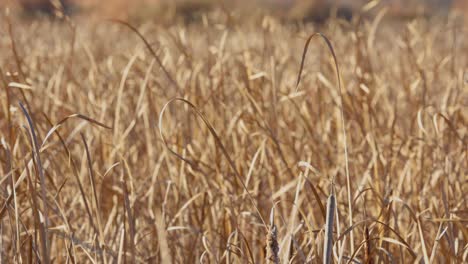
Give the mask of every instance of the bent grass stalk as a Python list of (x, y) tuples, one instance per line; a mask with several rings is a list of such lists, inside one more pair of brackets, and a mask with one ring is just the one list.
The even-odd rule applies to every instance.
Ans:
[[(346, 129), (343, 105), (343, 94), (341, 84), (341, 79), (340, 72), (336, 55), (332, 45), (329, 39), (321, 33), (316, 33), (309, 36), (303, 50), (299, 73), (298, 74), (296, 84), (296, 93), (298, 90), (305, 61), (305, 60), (310, 42), (315, 37), (321, 37), (325, 42), (329, 50), (332, 55), (335, 67), (335, 72), (338, 85), (340, 103), (339, 107), (341, 116), (341, 123), (343, 138), (343, 142), (346, 179), (348, 198), (349, 227), (353, 225), (353, 217), (352, 204), (350, 180), (347, 141)], [(331, 263), (331, 249), (333, 230), (333, 220), (335, 207), (334, 184), (336, 179), (332, 178), (331, 185), (331, 192), (327, 202), (327, 206), (326, 235), (324, 245), (324, 263)], [(350, 236), (350, 248), (353, 253), (354, 250), (354, 237), (351, 229)]]
[(205, 117), (198, 109), (198, 108), (189, 101), (185, 99), (181, 98), (173, 98), (166, 103), (163, 107), (160, 113), (159, 118), (158, 126), (161, 139), (168, 150), (174, 155), (180, 159), (187, 163), (193, 167), (197, 167), (194, 163), (187, 159), (182, 156), (170, 148), (169, 145), (164, 136), (163, 129), (163, 117), (166, 110), (169, 105), (175, 101), (179, 101), (184, 103), (188, 105), (202, 120), (209, 130), (212, 135), (215, 139), (216, 143), (221, 150), (231, 168), (234, 172), (237, 179), (241, 184), (248, 196), (257, 213), (265, 228), (268, 228), (257, 205), (250, 192), (244, 182), (233, 161), (222, 143), (220, 138), (216, 132), (214, 128)]

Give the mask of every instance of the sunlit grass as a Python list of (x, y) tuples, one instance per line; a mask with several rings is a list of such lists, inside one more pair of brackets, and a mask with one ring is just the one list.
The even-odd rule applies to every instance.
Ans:
[[(2, 258), (15, 263), (43, 262), (69, 263), (196, 263), (224, 263), (273, 262), (316, 263), (324, 261), (362, 263), (466, 262), (468, 257), (467, 106), (468, 97), (466, 75), (468, 44), (464, 30), (451, 15), (445, 20), (417, 18), (404, 22), (388, 21), (382, 12), (374, 18), (347, 20), (331, 19), (320, 25), (285, 22), (270, 16), (242, 18), (219, 11), (204, 13), (189, 23), (177, 22), (168, 27), (148, 21), (134, 26), (113, 21), (73, 19), (67, 21), (46, 19), (31, 21), (1, 17), (0, 32), (0, 128), (1, 250)], [(331, 46), (317, 37), (310, 41), (306, 57), (303, 53), (307, 38), (320, 31)], [(337, 67), (330, 50), (336, 54)]]

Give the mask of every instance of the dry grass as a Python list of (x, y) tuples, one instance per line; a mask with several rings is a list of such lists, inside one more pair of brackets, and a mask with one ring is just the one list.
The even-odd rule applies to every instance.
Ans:
[[(12, 17), (10, 23), (0, 23), (0, 134), (2, 142), (0, 157), (1, 221), (0, 258), (9, 263), (168, 263), (245, 263), (278, 262), (405, 263), (425, 262), (442, 263), (468, 262), (467, 153), (468, 85), (463, 78), (468, 65), (466, 30), (451, 16), (445, 21), (416, 18), (404, 23), (385, 21), (382, 13), (374, 19), (348, 22), (332, 19), (320, 26), (284, 23), (270, 16), (258, 16), (240, 20), (234, 15), (216, 11), (203, 14), (199, 22), (187, 24), (179, 23), (166, 27), (148, 22), (129, 29), (127, 25), (108, 21), (25, 21)], [(318, 39), (312, 39), (303, 65), (301, 56), (308, 37), (315, 32), (320, 32), (329, 39), (338, 60), (342, 94), (338, 86), (336, 67), (328, 46)], [(297, 77), (301, 67), (303, 71), (299, 84)]]

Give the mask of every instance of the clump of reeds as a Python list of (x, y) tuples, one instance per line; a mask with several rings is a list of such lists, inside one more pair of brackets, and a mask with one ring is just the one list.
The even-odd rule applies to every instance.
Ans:
[[(238, 19), (238, 13), (228, 10), (200, 12), (199, 20), (174, 23), (164, 27), (154, 21), (141, 24), (90, 20), (72, 17), (58, 20), (25, 21), (13, 15), (0, 14), (0, 60), (0, 259), (10, 263), (151, 263), (155, 262), (252, 263), (261, 262), (280, 263), (383, 263), (394, 262), (463, 263), (468, 261), (466, 229), (467, 118), (464, 103), (467, 99), (465, 76), (468, 48), (467, 36), (455, 16), (448, 16), (443, 22), (430, 18), (396, 22), (387, 17), (385, 10), (378, 12), (376, 17), (358, 16), (349, 21), (330, 19), (319, 25), (287, 22), (270, 15)], [(310, 32), (323, 32), (315, 35), (325, 41), (325, 45), (311, 41)], [(264, 221), (272, 207), (272, 200), (275, 205), (269, 221)]]

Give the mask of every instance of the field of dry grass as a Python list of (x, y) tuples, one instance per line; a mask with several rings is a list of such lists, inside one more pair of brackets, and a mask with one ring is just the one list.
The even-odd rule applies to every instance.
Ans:
[(149, 22), (139, 24), (133, 29), (121, 22), (80, 20), (64, 21), (48, 19), (25, 21), (13, 16), (0, 15), (0, 134), (1, 139), (0, 168), (0, 250), (2, 263), (375, 263), (466, 263), (468, 259), (468, 159), (467, 155), (468, 89), (468, 41), (466, 31), (451, 15), (444, 20), (416, 18), (403, 22), (389, 22), (381, 12), (371, 19), (344, 21), (332, 18), (321, 25), (283, 22), (273, 17), (261, 15), (244, 19), (221, 12), (209, 12), (186, 24), (179, 22), (168, 27)]

